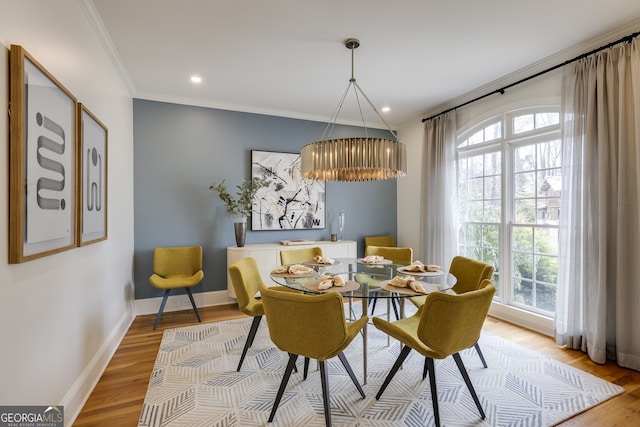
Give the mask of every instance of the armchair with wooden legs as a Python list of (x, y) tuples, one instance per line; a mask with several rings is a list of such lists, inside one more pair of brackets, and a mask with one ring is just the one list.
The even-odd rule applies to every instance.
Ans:
[[(365, 256), (376, 255), (382, 256), (386, 259), (393, 261), (395, 264), (408, 265), (413, 261), (413, 250), (409, 247), (391, 247), (370, 245), (365, 248)], [(371, 313), (375, 312), (375, 308), (377, 301), (377, 292), (379, 289), (379, 283), (384, 280), (365, 273), (358, 273), (356, 280), (362, 284), (364, 280), (368, 284), (370, 292), (373, 294), (369, 301), (372, 305), (372, 309)], [(400, 303), (395, 298), (391, 298), (391, 302), (396, 319), (400, 319), (396, 303)]]
[[(240, 371), (244, 360), (248, 350), (252, 344), (264, 313), (264, 309), (262, 301), (257, 296), (261, 286), (265, 286), (263, 282), (256, 262), (254, 258), (248, 257), (237, 261), (229, 266), (229, 272), (238, 302), (239, 309), (245, 314), (253, 317), (252, 324), (248, 335), (236, 371)], [(274, 292), (297, 292), (288, 288), (281, 286), (273, 286)]]
[(303, 262), (311, 260), (317, 255), (323, 256), (323, 252), (321, 247), (310, 247), (306, 248), (285, 250), (280, 250), (280, 260), (282, 265), (287, 265), (303, 263)]
[(331, 425), (330, 396), (326, 361), (337, 356), (357, 389), (361, 397), (365, 399), (365, 394), (347, 360), (343, 352), (369, 320), (366, 315), (353, 322), (346, 323), (343, 295), (337, 292), (330, 292), (319, 295), (280, 292), (261, 286), (261, 294), (271, 339), (277, 347), (289, 354), (289, 361), (281, 383), (268, 421), (272, 422), (298, 357), (312, 358), (318, 360), (321, 379), (326, 427)]
[(444, 292), (433, 292), (427, 295), (424, 303), (415, 315), (391, 323), (378, 317), (373, 318), (374, 326), (402, 343), (402, 348), (400, 354), (375, 397), (378, 401), (413, 348), (425, 357), (425, 368), (422, 376), (423, 380), (429, 375), (435, 426), (440, 426), (440, 421), (434, 359), (443, 359), (452, 355), (483, 420), (486, 417), (459, 353), (477, 343), (496, 288), (491, 280), (482, 280), (479, 289), (459, 294), (448, 294)]
[(183, 288), (188, 296), (197, 318), (198, 322), (202, 322), (190, 288), (199, 284), (204, 279), (204, 273), (202, 267), (202, 246), (182, 246), (180, 247), (159, 247), (154, 249), (153, 256), (153, 273), (149, 278), (150, 284), (156, 288), (164, 290), (163, 298), (153, 326), (154, 331), (157, 327), (165, 307), (170, 292), (174, 289)]
[(396, 245), (393, 236), (389, 235), (380, 235), (376, 236), (368, 236), (364, 237), (364, 241), (365, 251), (368, 246), (396, 247)]
[[(473, 259), (462, 256), (455, 256), (452, 260), (450, 265), (449, 272), (457, 278), (456, 284), (451, 290), (457, 294), (461, 294), (478, 289), (484, 280), (493, 278), (494, 268), (492, 265)], [(427, 297), (424, 296), (410, 298), (410, 300), (415, 306), (420, 307), (424, 302)], [(487, 368), (487, 364), (479, 345), (475, 342), (474, 346), (479, 357), (484, 367)]]

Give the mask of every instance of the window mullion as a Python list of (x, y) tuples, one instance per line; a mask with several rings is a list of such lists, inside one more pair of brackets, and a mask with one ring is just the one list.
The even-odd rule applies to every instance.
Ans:
[(512, 236), (513, 212), (513, 198), (514, 194), (513, 175), (513, 151), (510, 145), (505, 141), (502, 146), (503, 166), (502, 182), (503, 188), (503, 193), (502, 204), (503, 212), (502, 229), (500, 247), (501, 284), (500, 288), (501, 294), (501, 300), (507, 305), (512, 298), (511, 278), (512, 274), (511, 269)]

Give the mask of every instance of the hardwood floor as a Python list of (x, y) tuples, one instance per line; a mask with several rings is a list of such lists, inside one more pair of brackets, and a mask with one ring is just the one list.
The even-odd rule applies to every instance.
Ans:
[[(73, 425), (78, 426), (136, 426), (140, 413), (164, 328), (171, 328), (198, 324), (193, 311), (185, 311), (164, 313), (157, 330), (152, 330), (155, 315), (137, 316), (97, 385)], [(617, 384), (625, 388), (625, 392), (596, 407), (574, 417), (559, 425), (564, 426), (623, 426), (640, 425), (640, 372), (621, 368), (611, 361), (602, 366), (592, 362), (581, 352), (558, 347), (552, 339), (494, 318), (488, 318), (485, 324), (485, 330), (547, 355), (567, 364)], [(200, 312), (203, 322), (221, 321), (243, 317), (237, 306), (222, 306), (201, 308)]]

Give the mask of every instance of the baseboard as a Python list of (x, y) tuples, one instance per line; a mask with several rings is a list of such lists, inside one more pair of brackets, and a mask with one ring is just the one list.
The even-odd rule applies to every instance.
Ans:
[(61, 403), (64, 405), (65, 419), (65, 426), (71, 426), (81, 411), (83, 407), (96, 385), (135, 318), (135, 316), (131, 311), (127, 311), (122, 317), (106, 339), (96, 354), (64, 397)]
[[(196, 293), (192, 293), (197, 307), (203, 307), (230, 304), (234, 303), (238, 300), (229, 297), (226, 290), (215, 291)], [(156, 314), (158, 311), (162, 301), (162, 297), (155, 298), (135, 299), (135, 315)], [(187, 294), (170, 295), (165, 306), (164, 312), (181, 311), (193, 308)]]
[(489, 313), (491, 316), (536, 332), (552, 337), (554, 337), (554, 323), (553, 319), (536, 314), (514, 307), (505, 305), (494, 301), (491, 306)]

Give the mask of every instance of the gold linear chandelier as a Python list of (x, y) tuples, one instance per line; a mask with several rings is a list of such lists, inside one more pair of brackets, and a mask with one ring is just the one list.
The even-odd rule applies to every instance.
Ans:
[[(351, 50), (351, 77), (347, 87), (339, 102), (335, 113), (326, 128), (320, 141), (315, 142), (305, 145), (301, 151), (301, 166), (304, 177), (321, 180), (344, 181), (364, 181), (381, 180), (405, 176), (407, 172), (407, 157), (406, 146), (397, 140), (397, 135), (392, 130), (357, 83), (354, 74), (354, 50), (360, 46), (359, 40), (352, 38), (345, 41), (345, 46)], [(365, 137), (330, 139), (330, 135), (336, 122), (345, 99), (351, 89), (353, 89), (361, 117), (365, 133)], [(392, 135), (395, 140), (369, 137), (361, 109), (359, 94), (364, 98)]]

